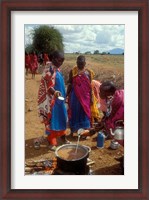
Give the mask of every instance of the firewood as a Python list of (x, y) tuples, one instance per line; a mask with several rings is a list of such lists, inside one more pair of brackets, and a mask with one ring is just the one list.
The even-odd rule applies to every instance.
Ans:
[(92, 161), (87, 163), (88, 166), (96, 163), (94, 162), (96, 161)]
[(45, 167), (43, 166), (37, 167), (39, 166), (36, 166), (32, 167), (25, 167), (25, 172), (30, 172), (34, 170), (35, 171), (37, 171), (45, 169)]
[(33, 167), (33, 170), (38, 171), (45, 169), (44, 167)]
[(37, 164), (30, 163), (26, 163), (25, 166), (28, 167), (35, 167), (36, 165)]
[(46, 166), (42, 163), (40, 162), (35, 165), (38, 167), (42, 167)]
[(25, 167), (25, 172), (30, 172), (34, 169), (30, 167)]
[[(39, 162), (51, 161), (51, 160), (45, 159), (44, 160), (42, 159), (42, 160), (36, 160), (36, 161), (34, 161), (35, 163), (39, 163)], [(52, 161), (53, 161), (53, 160)]]

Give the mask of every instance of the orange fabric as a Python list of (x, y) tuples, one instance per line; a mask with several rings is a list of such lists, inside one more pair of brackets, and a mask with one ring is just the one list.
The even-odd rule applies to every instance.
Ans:
[(99, 105), (99, 109), (104, 112), (107, 110), (107, 107), (105, 99), (101, 99), (99, 95), (100, 89), (100, 85), (102, 84), (98, 81), (94, 80), (93, 79), (91, 85), (92, 83), (92, 87), (94, 94), (98, 101)]
[(50, 144), (56, 146), (57, 144), (57, 137), (61, 137), (59, 136), (65, 135), (66, 131), (65, 130), (59, 131), (50, 130), (50, 133), (47, 138)]

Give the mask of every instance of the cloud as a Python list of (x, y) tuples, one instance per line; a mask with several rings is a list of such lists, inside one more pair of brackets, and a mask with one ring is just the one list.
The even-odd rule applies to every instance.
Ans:
[(102, 44), (106, 45), (110, 43), (111, 41), (111, 37), (112, 37), (110, 33), (104, 31), (100, 31), (96, 36), (96, 41), (94, 41), (98, 44)]
[[(80, 25), (50, 25), (48, 26), (52, 26), (58, 30), (63, 36), (63, 41), (66, 54), (67, 53), (76, 52), (78, 51), (83, 53), (87, 51), (91, 51), (92, 53), (96, 50), (99, 50), (99, 52), (108, 51), (114, 48), (120, 48), (124, 49), (124, 42), (125, 26), (123, 25), (82, 25), (78, 24)], [(25, 27), (25, 43), (27, 43), (31, 41), (31, 34), (30, 34), (33, 29), (34, 25), (29, 25)]]

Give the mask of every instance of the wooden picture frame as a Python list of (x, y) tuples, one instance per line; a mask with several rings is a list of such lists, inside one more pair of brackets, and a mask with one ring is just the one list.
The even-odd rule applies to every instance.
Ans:
[[(41, 1), (7, 0), (2, 0), (1, 4), (1, 74), (0, 72), (1, 80), (0, 90), (1, 92), (1, 103), (0, 110), (1, 116), (0, 125), (1, 129), (0, 134), (0, 144), (1, 148), (0, 161), (1, 165), (0, 176), (0, 191), (1, 189), (0, 195), (1, 199), (77, 199), (142, 199), (146, 200), (149, 199), (149, 191), (148, 193), (149, 183), (148, 177), (149, 171), (149, 165), (148, 167), (149, 160), (148, 153), (149, 149), (148, 140), (149, 138), (148, 133), (149, 129), (148, 122), (148, 104), (147, 100), (148, 94), (148, 52), (148, 38), (149, 32), (148, 21), (149, 9), (148, 0), (106, 0), (102, 1), (102, 0), (87, 1), (81, 0), (72, 1), (66, 0), (48, 1)], [(138, 60), (139, 66), (139, 78), (138, 76), (139, 84), (138, 92), (139, 94), (138, 98), (139, 122), (138, 127), (139, 133), (139, 145), (138, 150), (139, 156), (138, 160), (139, 166), (138, 176), (139, 178), (138, 189), (122, 190), (88, 190), (54, 190), (50, 189), (43, 190), (11, 189), (11, 123), (11, 72), (11, 11), (32, 11), (37, 11), (138, 11), (139, 23), (139, 28), (138, 32), (139, 36), (138, 44), (139, 50), (139, 56)]]

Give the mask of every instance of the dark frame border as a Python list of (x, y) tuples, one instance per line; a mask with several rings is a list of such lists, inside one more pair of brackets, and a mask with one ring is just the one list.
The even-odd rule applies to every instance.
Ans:
[[(0, 35), (1, 40), (0, 69), (0, 81), (1, 79), (0, 90), (1, 97), (0, 104), (0, 125), (1, 129), (0, 134), (0, 161), (1, 165), (0, 172), (0, 195), (1, 199), (73, 199), (124, 199), (140, 199), (145, 200), (149, 199), (149, 194), (148, 190), (149, 186), (149, 158), (148, 154), (149, 150), (149, 143), (148, 145), (149, 138), (148, 133), (149, 129), (147, 112), (149, 108), (147, 100), (148, 94), (148, 86), (149, 82), (147, 78), (148, 72), (148, 68), (149, 44), (148, 40), (149, 30), (149, 0), (91, 0), (93, 1), (85, 0), (77, 0), (73, 1), (67, 0), (27, 0), (1, 0), (1, 30)], [(90, 190), (49, 190), (28, 190), (24, 189), (20, 190), (12, 190), (11, 187), (11, 147), (11, 11), (59, 11), (57, 10), (64, 11), (138, 11), (139, 15), (139, 42), (138, 40), (139, 56), (138, 60), (139, 62), (139, 89), (138, 87), (139, 94), (138, 98), (139, 102), (139, 130), (139, 149), (138, 147), (139, 155), (139, 188), (135, 190)]]

